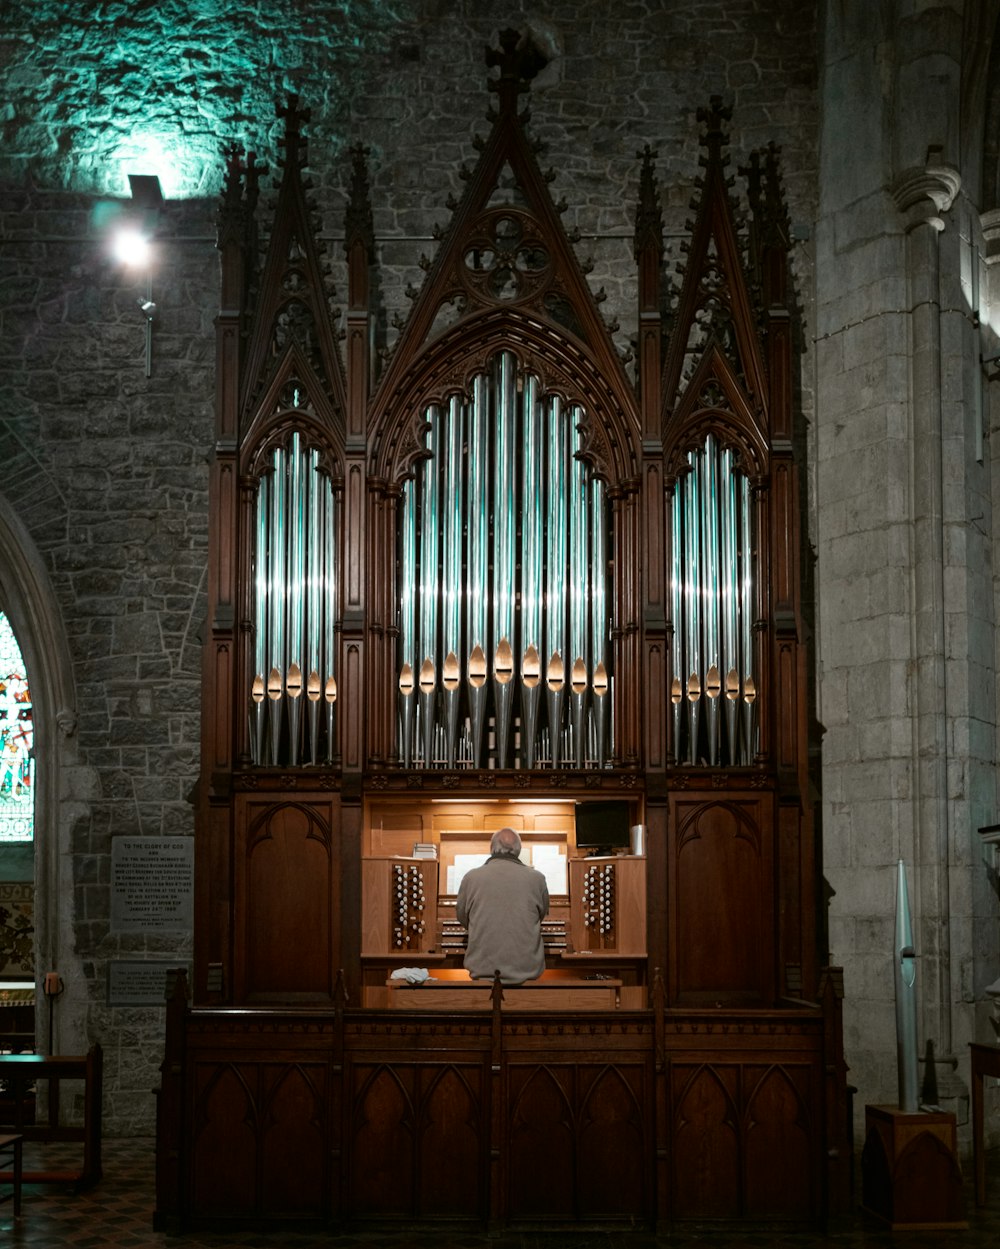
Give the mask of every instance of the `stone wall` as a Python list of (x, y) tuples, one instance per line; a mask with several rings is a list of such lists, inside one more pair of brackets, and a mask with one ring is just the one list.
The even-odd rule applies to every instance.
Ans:
[[(243, 141), (277, 169), (275, 105), (292, 88), (311, 109), (310, 164), (335, 279), (343, 292), (342, 221), (352, 142), (369, 145), (385, 345), (394, 341), (393, 318), (409, 309), (404, 287), (421, 282), (420, 253), (431, 254), (433, 225), (447, 223), (446, 198), (461, 193), (460, 163), (475, 161), (474, 134), (487, 132), (484, 47), (495, 44), (498, 24), (527, 28), (551, 59), (532, 90), (532, 133), (546, 145), (540, 163), (554, 168), (553, 195), (567, 200), (566, 226), (581, 230), (580, 257), (593, 256), (592, 286), (608, 292), (602, 308), (625, 352), (636, 325), (631, 233), (641, 147), (655, 146), (672, 273), (698, 172), (697, 111), (716, 93), (732, 106), (733, 173), (755, 145), (780, 144), (791, 218), (803, 240), (816, 213), (817, 101), (815, 7), (796, 3), (657, 3), (554, 0), (543, 11), (494, 14), (477, 2), (230, 5), (60, 4), (14, 3), (0, 43), (7, 70), (4, 155), (0, 160), (0, 439), (3, 450), (2, 503), (23, 525), (49, 577), (71, 656), (77, 723), (59, 785), (58, 808), (38, 831), (39, 888), (49, 890), (47, 935), (40, 941), (39, 972), (58, 967), (67, 989), (56, 1005), (53, 1047), (69, 1053), (99, 1039), (106, 1047), (106, 1126), (110, 1135), (151, 1131), (163, 1012), (106, 1006), (107, 962), (123, 958), (189, 959), (187, 938), (125, 938), (110, 931), (109, 882), (112, 838), (191, 834), (190, 792), (198, 769), (199, 632), (203, 616), (207, 534), (207, 460), (212, 442), (217, 268), (213, 235), (222, 142)], [(145, 276), (129, 274), (107, 256), (106, 226), (124, 206), (126, 172), (161, 173), (168, 200), (160, 219), (151, 290), (156, 305), (150, 378), (145, 376)], [(805, 344), (812, 333), (812, 255), (803, 241), (794, 254)], [(811, 411), (808, 352), (800, 382), (803, 410)]]
[(811, 457), (817, 544), (819, 714), (823, 724), (823, 828), (826, 875), (834, 890), (830, 938), (834, 960), (846, 966), (845, 1041), (860, 1104), (895, 1101), (897, 1088), (892, 951), (896, 865), (906, 863), (918, 956), (919, 1042), (934, 1044), (939, 1100), (966, 1122), (967, 1041), (992, 1039), (977, 1000), (997, 972), (997, 903), (977, 829), (997, 819), (993, 485), (980, 390), (979, 357), (991, 340), (988, 308), (977, 296), (985, 281), (976, 195), (981, 155), (958, 122), (959, 106), (981, 89), (989, 39), (972, 39), (975, 5), (964, 19), (955, 6), (929, 6), (919, 12), (830, 11), (824, 35), (824, 114), (817, 249), (816, 433)]

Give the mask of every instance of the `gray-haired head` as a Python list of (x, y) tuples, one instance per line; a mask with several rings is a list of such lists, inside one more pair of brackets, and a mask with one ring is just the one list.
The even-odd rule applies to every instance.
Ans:
[(513, 828), (502, 828), (493, 834), (491, 841), (491, 855), (506, 855), (517, 858), (521, 850), (521, 838)]

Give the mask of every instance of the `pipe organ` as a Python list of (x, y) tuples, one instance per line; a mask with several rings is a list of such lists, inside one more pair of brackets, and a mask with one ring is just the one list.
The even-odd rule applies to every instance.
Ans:
[(425, 457), (403, 487), (399, 526), (399, 754), (405, 766), (467, 768), (605, 767), (612, 730), (610, 707), (607, 517), (604, 484), (580, 458), (582, 407), (543, 392), (539, 378), (519, 366), (514, 353), (498, 352), (472, 381), (468, 395), (426, 409)]
[[(229, 152), (220, 219), (217, 421), (210, 496), (210, 631), (205, 643), (191, 1002), (180, 977), (168, 1013), (157, 1141), (157, 1217), (163, 1227), (242, 1221), (536, 1226), (549, 1220), (664, 1227), (690, 1218), (820, 1221), (849, 1200), (851, 1143), (836, 969), (825, 968), (810, 763), (809, 656), (800, 625), (800, 544), (787, 227), (774, 148), (741, 169), (752, 222), (743, 231), (719, 102), (699, 113), (704, 148), (682, 273), (668, 292), (653, 151), (638, 169), (634, 245), (638, 299), (634, 368), (619, 353), (535, 157), (518, 101), (541, 63), (529, 37), (507, 30), (487, 56), (497, 112), (392, 350), (379, 341), (375, 236), (363, 148), (353, 153), (345, 218), (346, 303), (333, 314), (320, 223), (307, 189), (306, 112), (288, 103), (276, 203), (260, 250), (257, 159)], [(488, 855), (491, 833), (505, 824), (520, 830), (524, 854), (550, 881), (543, 977), (517, 989), (468, 980), (454, 901), (460, 875)], [(600, 828), (576, 841), (575, 822), (588, 802)], [(618, 835), (599, 821), (617, 811)]]

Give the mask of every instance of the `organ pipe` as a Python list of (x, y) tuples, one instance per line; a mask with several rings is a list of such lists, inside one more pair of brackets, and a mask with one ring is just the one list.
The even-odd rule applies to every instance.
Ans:
[(688, 455), (689, 470), (677, 480), (672, 500), (671, 603), (673, 622), (670, 695), (675, 759), (694, 764), (706, 759), (710, 765), (751, 763), (754, 749), (756, 687), (753, 646), (754, 595), (753, 532), (749, 482), (733, 449), (724, 448), (710, 434), (702, 446)]
[(521, 644), (523, 652), (521, 670), (521, 748), (524, 767), (534, 768), (541, 675), (543, 592), (543, 517), (541, 509), (544, 496), (542, 477), (543, 444), (537, 380), (530, 375), (525, 379), (524, 394), (521, 548)]
[(607, 731), (610, 703), (607, 664), (607, 646), (608, 632), (606, 575), (607, 563), (604, 488), (603, 482), (596, 478), (589, 485), (591, 573), (589, 589), (591, 638), (590, 653), (593, 666), (593, 715), (596, 759), (599, 767), (603, 767), (607, 757)]
[(318, 453), (312, 449), (308, 455), (308, 515), (306, 532), (307, 554), (308, 561), (306, 611), (309, 624), (306, 638), (307, 682), (307, 693), (309, 701), (309, 761), (314, 765), (318, 762), (319, 742), (319, 702), (321, 691), (320, 677), (322, 630), (322, 590), (324, 530), (318, 472)]
[(418, 686), (419, 705), (422, 724), (423, 754), (424, 766), (431, 766), (434, 758), (435, 698), (436, 691), (438, 602), (439, 586), (438, 547), (440, 530), (439, 521), (439, 439), (440, 409), (433, 405), (428, 411), (429, 428), (426, 437), (426, 445), (431, 455), (420, 480), (422, 485), (419, 564), (420, 570), (420, 624), (418, 652), (420, 659)]
[[(253, 529), (254, 550), (253, 659), (254, 674), (251, 681), (251, 757), (255, 763), (298, 765), (306, 736), (309, 763), (319, 760), (321, 738), (319, 703), (326, 683), (334, 681), (334, 627), (337, 578), (334, 504), (331, 482), (320, 467), (318, 450), (306, 447), (299, 433), (293, 434), (287, 446), (273, 449), (270, 467), (260, 480)], [(332, 760), (332, 716), (327, 723), (326, 759)]]
[(704, 449), (704, 470), (702, 476), (702, 531), (705, 535), (704, 550), (704, 577), (705, 591), (702, 601), (705, 623), (705, 672), (704, 685), (707, 702), (707, 720), (709, 761), (712, 766), (717, 766), (719, 752), (720, 638), (720, 617), (721, 595), (719, 556), (719, 509), (716, 450), (715, 439), (709, 434)]
[(489, 551), (488, 533), (489, 519), (488, 476), (489, 386), (486, 374), (478, 374), (473, 383), (467, 458), (468, 472), (466, 527), (468, 538), (468, 561), (466, 607), (471, 758), (474, 766), (480, 768), (487, 696), (487, 653), (490, 647), (487, 632)]
[(559, 768), (564, 693), (566, 644), (565, 631), (567, 536), (567, 478), (565, 422), (563, 407), (559, 396), (552, 396), (549, 407), (547, 503), (546, 626), (546, 689), (551, 767)]
[(400, 666), (398, 704), (400, 723), (401, 756), (405, 767), (411, 767), (413, 760), (413, 735), (416, 705), (416, 640), (415, 627), (416, 513), (413, 499), (414, 483), (410, 479), (403, 484), (400, 530), (400, 575), (399, 652)]
[[(603, 486), (575, 456), (581, 441), (573, 429), (586, 415), (553, 394), (542, 394), (538, 378), (520, 367), (512, 352), (499, 352), (472, 382), (468, 396), (456, 394), (426, 410), (428, 454), (402, 492), (399, 537), (399, 749), (405, 765), (489, 766), (603, 766), (607, 751), (611, 703), (608, 667), (607, 512)], [(485, 760), (484, 729), (487, 713), (494, 717), (489, 759)], [(513, 745), (513, 713), (520, 707), (519, 744)], [(542, 683), (546, 693), (546, 728), (540, 724)], [(419, 706), (416, 733), (410, 726), (414, 702)], [(572, 714), (563, 714), (568, 694)]]
[(720, 505), (722, 540), (721, 570), (722, 644), (723, 666), (725, 670), (725, 716), (728, 745), (734, 757), (738, 757), (739, 670), (735, 663), (738, 652), (738, 608), (740, 596), (737, 550), (737, 520), (739, 509), (736, 493), (738, 479), (734, 471), (734, 458), (731, 449), (725, 449), (722, 458), (722, 487), (720, 491)]
[(516, 575), (515, 528), (516, 524), (515, 473), (514, 469), (516, 440), (516, 377), (514, 356), (509, 352), (501, 352), (496, 358), (494, 380), (496, 399), (496, 438), (493, 469), (494, 553), (493, 608), (495, 731), (497, 767), (506, 768), (513, 697), (514, 590)]
[[(573, 747), (577, 767), (583, 768), (587, 749), (584, 734), (584, 716), (588, 686), (587, 661), (588, 588), (590, 565), (588, 545), (589, 531), (587, 520), (587, 488), (585, 467), (582, 461), (574, 457), (569, 463), (569, 580), (568, 584), (569, 616), (568, 655), (571, 673), (570, 694)], [(573, 426), (578, 425), (582, 417), (581, 409), (575, 406), (572, 410)]]
[(442, 649), (443, 656), (442, 682), (445, 711), (445, 750), (448, 768), (455, 767), (458, 729), (459, 694), (461, 682), (460, 654), (462, 650), (461, 628), (463, 532), (463, 436), (462, 409), (459, 396), (451, 396), (447, 407), (442, 442), (444, 453), (444, 492), (442, 502)]

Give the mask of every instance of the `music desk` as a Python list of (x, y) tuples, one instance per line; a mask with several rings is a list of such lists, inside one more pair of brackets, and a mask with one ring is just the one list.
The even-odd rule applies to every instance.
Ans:
[(989, 1075), (1000, 1079), (1000, 1046), (971, 1043), (971, 1087), (975, 1200), (978, 1206), (984, 1205), (986, 1200), (983, 1079)]

